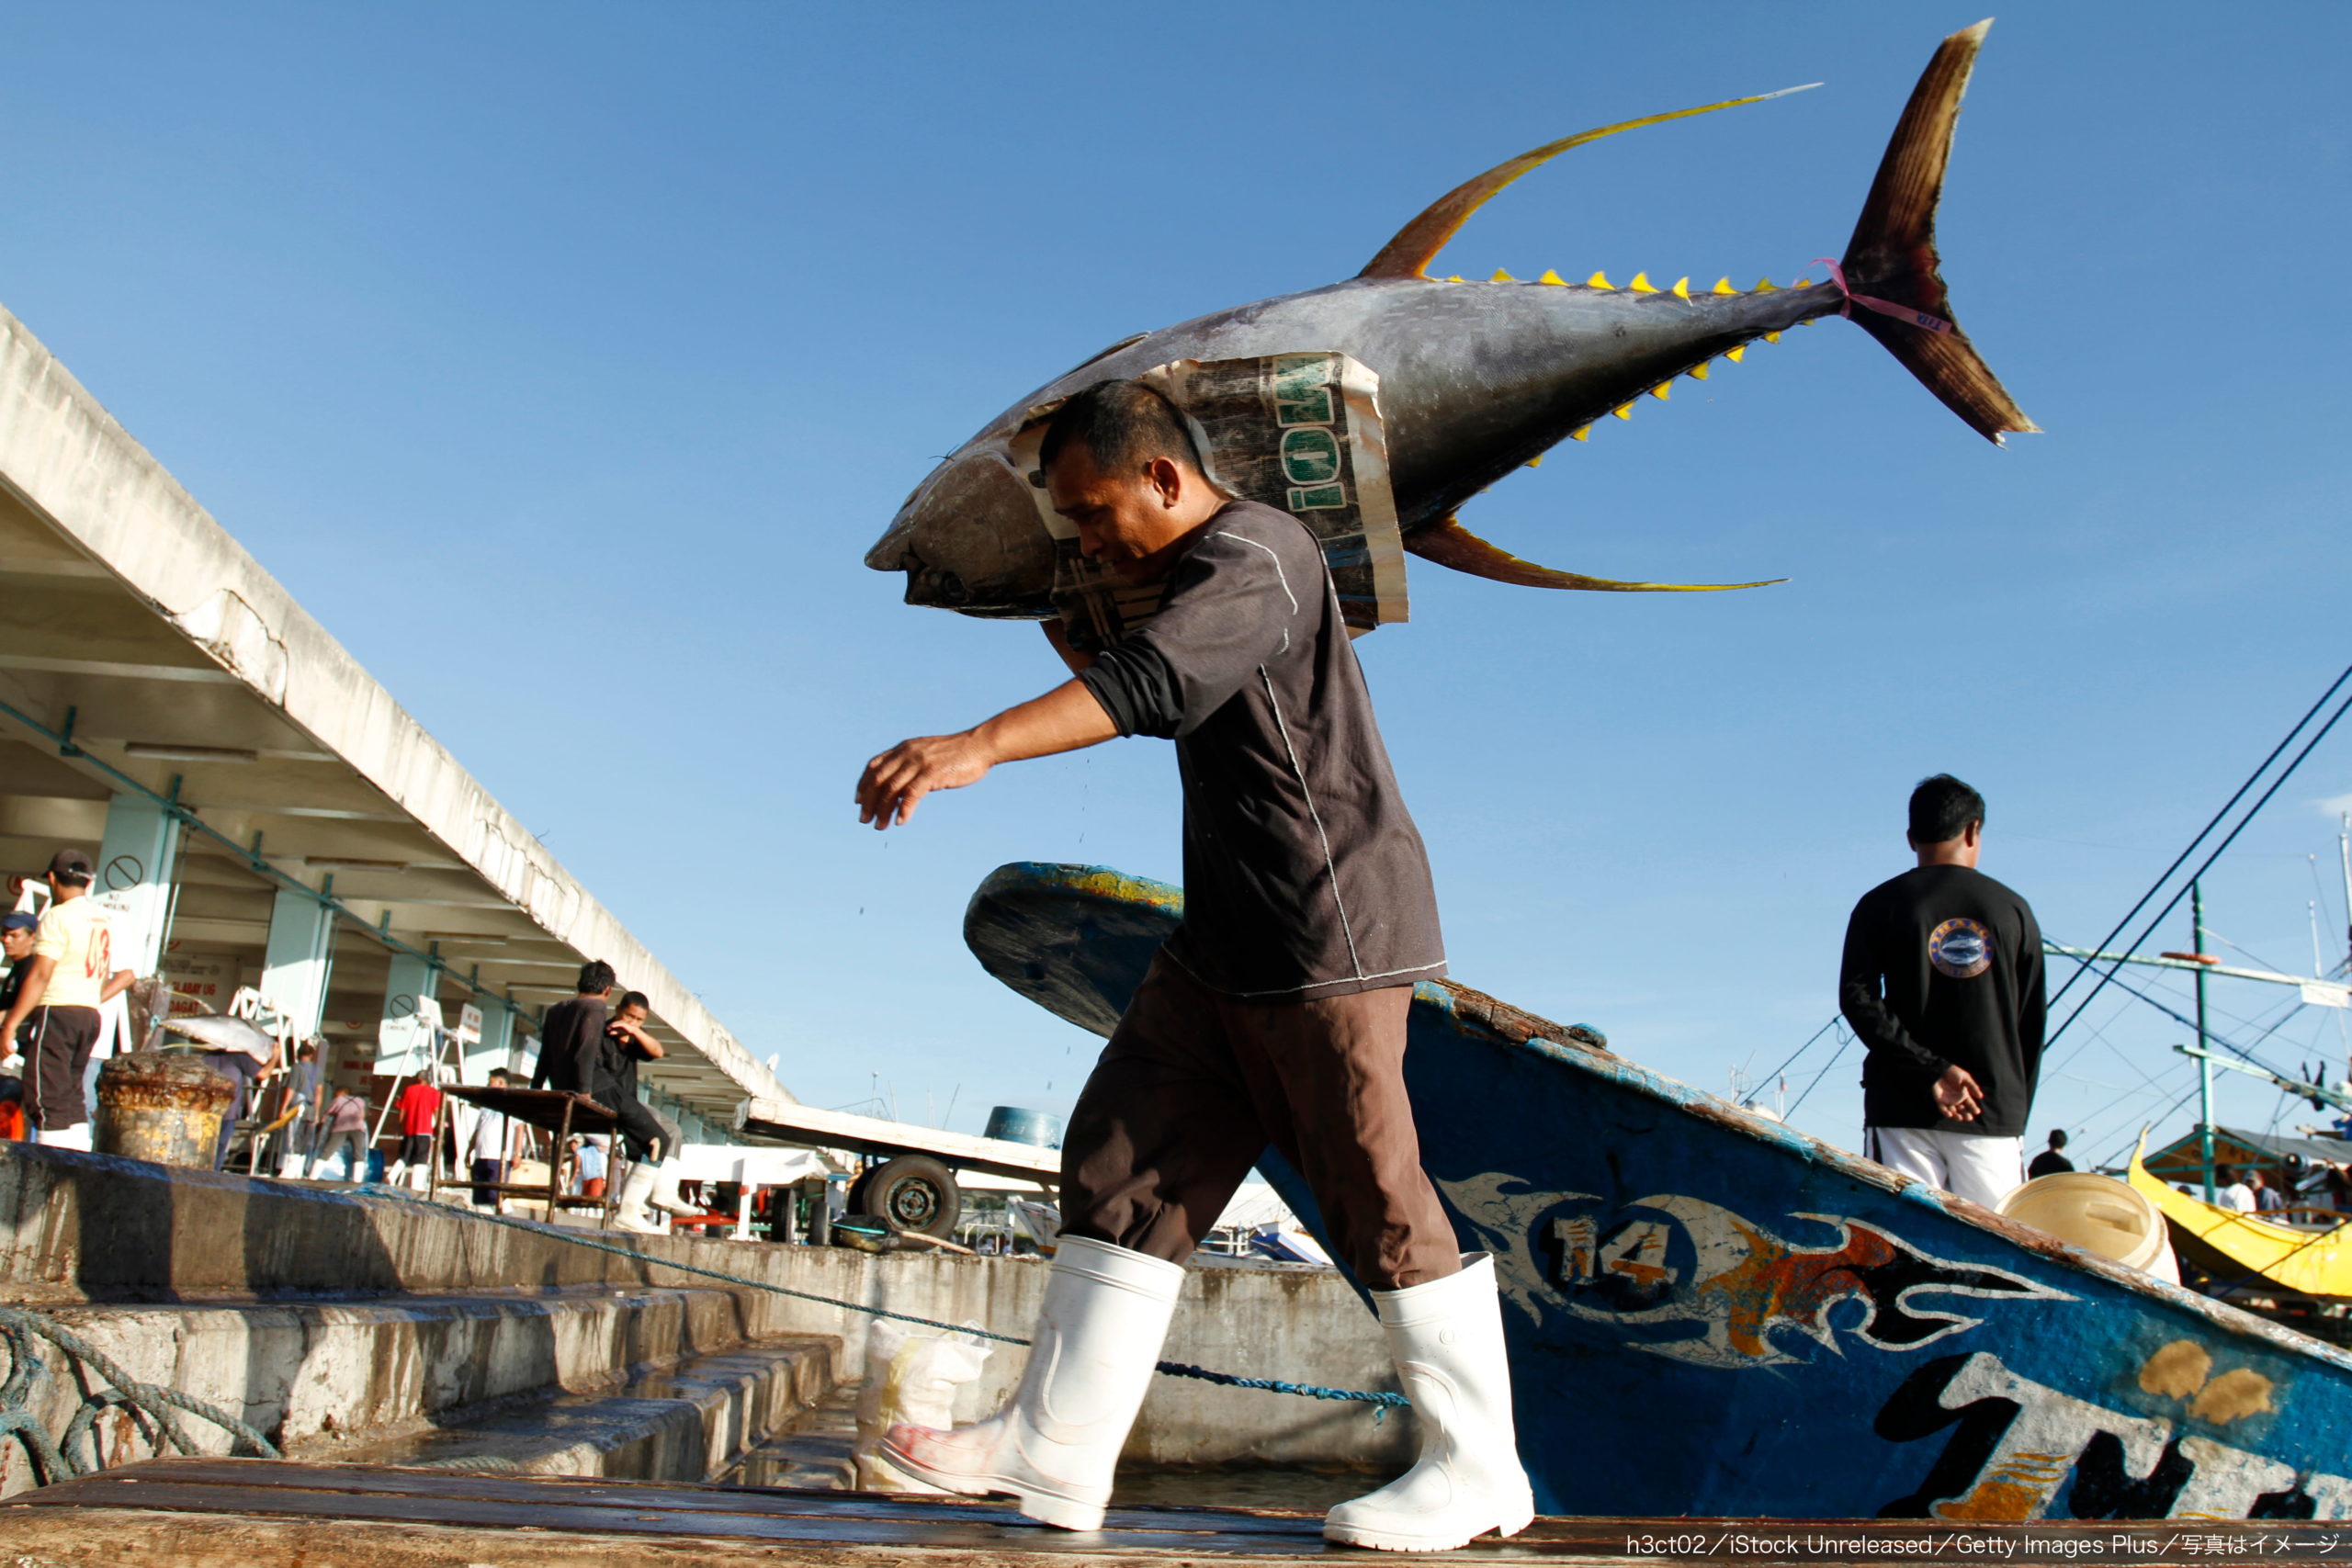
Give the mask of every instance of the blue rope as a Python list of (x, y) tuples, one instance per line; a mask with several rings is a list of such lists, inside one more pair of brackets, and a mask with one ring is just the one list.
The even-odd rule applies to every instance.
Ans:
[[(281, 1457), (277, 1449), (256, 1429), (223, 1411), (174, 1390), (137, 1380), (108, 1357), (44, 1314), (17, 1306), (0, 1306), (0, 1344), (7, 1348), (10, 1371), (0, 1385), (0, 1438), (14, 1438), (24, 1445), (34, 1462), (40, 1485), (95, 1472), (104, 1466), (94, 1425), (107, 1408), (124, 1408), (152, 1449), (160, 1453), (167, 1446), (192, 1456), (201, 1451), (170, 1414), (176, 1407), (226, 1430), (232, 1437), (232, 1451), (269, 1458)], [(44, 1339), (112, 1384), (112, 1391), (86, 1392), (62, 1440), (52, 1438), (29, 1405), (33, 1381), (47, 1371), (34, 1342)]]
[[(1011, 1345), (1031, 1347), (1032, 1340), (972, 1326), (944, 1322), (791, 1288), (706, 1267), (659, 1258), (547, 1224), (484, 1213), (461, 1216), (507, 1226), (655, 1266), (680, 1270), (839, 1309)], [(1383, 1420), (1389, 1408), (1409, 1408), (1409, 1402), (1402, 1393), (1338, 1389), (1274, 1380), (1249, 1378), (1163, 1360), (1154, 1366), (1159, 1374), (1238, 1388), (1271, 1392), (1320, 1400), (1365, 1404), (1374, 1407), (1375, 1420)], [(387, 1191), (380, 1198), (410, 1204), (445, 1217), (454, 1212), (404, 1194)]]

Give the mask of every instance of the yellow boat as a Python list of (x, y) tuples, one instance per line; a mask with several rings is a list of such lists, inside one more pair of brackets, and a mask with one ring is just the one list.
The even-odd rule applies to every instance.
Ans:
[(2273, 1285), (2311, 1296), (2352, 1299), (2352, 1224), (2324, 1230), (2290, 1225), (2211, 1204), (2181, 1191), (2148, 1171), (2143, 1163), (2144, 1135), (2130, 1161), (2129, 1182), (2157, 1204), (2173, 1231), (2177, 1248), (2221, 1280), (2234, 1274), (2258, 1277)]

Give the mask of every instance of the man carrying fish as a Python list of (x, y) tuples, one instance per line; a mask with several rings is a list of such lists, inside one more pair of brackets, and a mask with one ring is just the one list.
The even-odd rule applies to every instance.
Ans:
[(1041, 447), (1042, 484), (1088, 557), (1130, 582), (1166, 584), (1157, 614), (1125, 639), (1089, 660), (1047, 623), (1076, 679), (963, 733), (908, 739), (869, 761), (856, 789), (861, 819), (881, 829), (909, 821), (924, 795), (975, 784), (998, 763), (1050, 755), (1137, 733), (1173, 739), (1184, 798), (1186, 918), (1154, 962), (1083, 1090), (1063, 1146), (1062, 1235), (1035, 1346), (1017, 1393), (993, 1419), (951, 1432), (896, 1427), (885, 1443), (891, 1462), (946, 1491), (1013, 1494), (1030, 1517), (1070, 1529), (1100, 1526), (1120, 1449), (1144, 1396), (1193, 1249), (1269, 1143), (1304, 1173), (1340, 1254), (1371, 1292), (1420, 1424), (1421, 1461), (1395, 1484), (1331, 1510), (1324, 1533), (1336, 1541), (1396, 1550), (1452, 1550), (1489, 1530), (1513, 1535), (1530, 1521), (1532, 1496), (1515, 1451), (1509, 1379), (1491, 1259), (1464, 1256), (1424, 1171), (1401, 1070), (1412, 984), (1446, 972), (1432, 886), (1422, 843), (1399, 795), (1317, 541), (1290, 514), (1226, 495), (1207, 479), (1186, 422), (1155, 389), (1113, 379), (1077, 391), (1052, 416)]

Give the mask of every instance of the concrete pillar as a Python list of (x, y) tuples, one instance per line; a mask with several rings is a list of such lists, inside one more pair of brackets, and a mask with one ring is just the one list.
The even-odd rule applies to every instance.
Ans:
[(420, 1011), (428, 1019), (437, 1016), (436, 1001), (438, 972), (428, 959), (397, 952), (392, 956), (379, 1022), (379, 1053), (374, 1071), (380, 1076), (416, 1076), (431, 1062), (432, 1032), (421, 1023)]
[(273, 907), (263, 968), (257, 987), (265, 1000), (293, 1021), (298, 1040), (316, 1035), (322, 1027), (332, 969), (335, 916), (331, 907), (304, 890), (288, 888), (277, 892)]
[(116, 794), (109, 806), (92, 893), (109, 912), (114, 965), (147, 976), (158, 969), (168, 926), (182, 824), (166, 807), (144, 795)]

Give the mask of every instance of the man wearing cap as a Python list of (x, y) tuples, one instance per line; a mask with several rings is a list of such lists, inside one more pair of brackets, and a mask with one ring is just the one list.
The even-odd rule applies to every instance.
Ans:
[(106, 910), (88, 896), (94, 874), (86, 853), (66, 848), (53, 855), (46, 877), (53, 897), (37, 925), (30, 957), (0, 1021), (0, 1039), (17, 1040), (21, 1028), (28, 1118), (40, 1143), (85, 1149), (92, 1146), (83, 1080), (101, 1030), (101, 1005), (133, 984), (133, 973), (113, 967), (110, 930)]
[[(0, 980), (0, 1017), (5, 1017), (23, 982), (31, 958), (39, 917), (26, 911), (12, 911), (0, 918), (0, 954), (10, 967)], [(20, 1046), (14, 1040), (0, 1035), (0, 1139), (21, 1140), (28, 1134), (24, 1110), (24, 1059)]]

